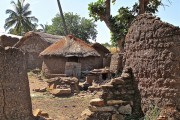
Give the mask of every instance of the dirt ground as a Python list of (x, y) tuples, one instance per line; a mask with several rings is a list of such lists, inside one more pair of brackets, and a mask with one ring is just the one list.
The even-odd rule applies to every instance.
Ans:
[(97, 98), (98, 94), (99, 93), (95, 93), (81, 92), (80, 94), (71, 96), (69, 97), (55, 97), (48, 92), (44, 92), (42, 93), (33, 91), (33, 89), (42, 88), (47, 87), (47, 82), (46, 84), (45, 80), (39, 80), (37, 76), (33, 75), (29, 75), (30, 92), (31, 94), (32, 104), (33, 110), (37, 109), (41, 109), (43, 111), (48, 113), (50, 117), (54, 119), (55, 120), (74, 120), (78, 119), (81, 115), (82, 111), (83, 111), (88, 108), (89, 102), (91, 99), (96, 98)]

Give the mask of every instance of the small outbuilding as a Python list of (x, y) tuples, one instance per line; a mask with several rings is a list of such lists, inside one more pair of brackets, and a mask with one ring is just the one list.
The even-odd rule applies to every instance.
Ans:
[(25, 52), (26, 58), (28, 69), (28, 70), (32, 70), (37, 68), (41, 69), (43, 60), (41, 59), (43, 58), (39, 57), (39, 54), (48, 47), (52, 44), (56, 42), (60, 39), (64, 37), (63, 36), (53, 35), (41, 32), (34, 32), (30, 31), (32, 32), (27, 32), (20, 40), (17, 44), (16, 44), (13, 46), (21, 49), (21, 50)]
[(5, 47), (9, 47), (7, 46), (11, 47), (17, 43), (22, 37), (20, 36), (14, 35), (12, 34), (0, 33), (0, 46)]
[(99, 43), (95, 43), (91, 45), (100, 55), (100, 57), (98, 61), (98, 65), (100, 66), (98, 66), (99, 68), (110, 67), (110, 63), (111, 59), (110, 51), (105, 47), (101, 44)]
[(88, 71), (99, 67), (98, 62), (100, 55), (95, 49), (83, 41), (71, 35), (69, 35), (61, 39), (57, 42), (53, 44), (40, 53), (40, 56), (43, 56), (43, 63), (42, 70), (43, 72), (46, 76), (50, 74), (65, 74), (69, 76), (77, 76), (77, 77), (81, 76), (81, 71)]

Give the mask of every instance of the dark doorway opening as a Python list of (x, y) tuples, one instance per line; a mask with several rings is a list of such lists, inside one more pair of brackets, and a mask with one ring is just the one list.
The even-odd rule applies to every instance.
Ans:
[(78, 62), (79, 61), (78, 57), (72, 56), (74, 57), (68, 57), (67, 63), (68, 62)]
[(108, 74), (106, 73), (102, 73), (102, 79), (105, 80), (108, 78)]

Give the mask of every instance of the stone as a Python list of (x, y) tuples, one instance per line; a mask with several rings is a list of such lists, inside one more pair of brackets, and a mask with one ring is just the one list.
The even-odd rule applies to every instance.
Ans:
[(53, 84), (49, 84), (48, 87), (49, 85), (49, 90), (52, 90), (56, 88), (57, 87)]
[(81, 116), (89, 116), (93, 113), (88, 109), (85, 109), (81, 114)]
[(99, 107), (93, 106), (88, 106), (89, 110), (92, 112), (113, 112), (114, 111), (115, 113), (116, 109), (112, 106)]
[(49, 114), (46, 112), (42, 111), (40, 115), (46, 118), (49, 118)]
[(34, 110), (33, 111), (33, 115), (36, 117), (42, 114), (40, 113), (43, 112), (39, 109), (36, 109)]
[(112, 116), (112, 120), (124, 120), (124, 116), (120, 114), (113, 114)]
[(40, 88), (39, 92), (46, 92), (46, 87), (42, 88)]
[(160, 116), (156, 119), (159, 120), (168, 120), (168, 117), (166, 116)]
[(107, 84), (103, 85), (101, 85), (101, 88), (104, 89), (113, 88), (113, 85)]
[(120, 108), (118, 109), (119, 113), (124, 114), (131, 114), (132, 112), (132, 106), (131, 108), (130, 104), (127, 105), (118, 107)]
[(130, 74), (128, 73), (122, 73), (121, 76), (124, 80), (125, 79), (131, 78)]
[(54, 89), (50, 91), (50, 93), (56, 96), (65, 95), (70, 95), (71, 93), (71, 89)]
[(116, 105), (126, 105), (130, 102), (119, 100), (109, 100), (108, 102), (107, 100), (107, 105), (111, 106)]
[(97, 98), (96, 99), (92, 99), (90, 102), (90, 105), (95, 106), (101, 107), (105, 105), (103, 104), (105, 104), (103, 99)]
[(124, 84), (124, 81), (123, 80), (119, 78), (116, 78), (111, 80), (112, 85), (120, 85)]
[(33, 89), (33, 91), (38, 92), (40, 91), (40, 88), (37, 88)]
[(89, 85), (88, 90), (92, 92), (97, 91), (99, 91), (101, 89), (98, 85), (97, 87), (95, 86), (90, 86)]

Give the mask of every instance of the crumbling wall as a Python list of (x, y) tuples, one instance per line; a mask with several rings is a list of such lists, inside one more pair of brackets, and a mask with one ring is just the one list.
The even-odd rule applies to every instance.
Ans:
[(3, 120), (33, 120), (32, 113), (32, 108), (30, 95), (29, 86), (26, 69), (26, 67), (24, 55), (22, 52), (17, 49), (13, 48), (7, 48), (5, 49), (0, 46), (0, 93), (0, 119)]
[(88, 106), (90, 111), (90, 114), (82, 115), (83, 119), (90, 120), (133, 120), (131, 119), (138, 120), (143, 116), (143, 114), (139, 105), (140, 103), (140, 99), (138, 99), (138, 96), (135, 85), (134, 84), (133, 85), (134, 81), (131, 68), (127, 68), (129, 67), (126, 68), (125, 67), (121, 76), (110, 80), (110, 82), (101, 86), (102, 90), (102, 94), (98, 97), (100, 98), (93, 99), (90, 101), (90, 105)]
[(162, 22), (160, 19), (155, 17), (150, 14), (144, 14), (146, 15), (141, 15), (136, 18), (133, 22), (126, 37), (125, 44), (125, 65), (131, 67), (133, 71), (134, 77), (141, 95), (142, 108), (144, 112), (148, 111), (150, 108), (150, 106), (156, 106), (162, 108), (168, 106), (172, 106), (180, 110), (180, 51), (180, 29), (171, 25), (167, 23)]
[(0, 37), (0, 45), (3, 47), (12, 46), (18, 42), (20, 40), (18, 38), (14, 38), (9, 36), (3, 35), (1, 36)]

